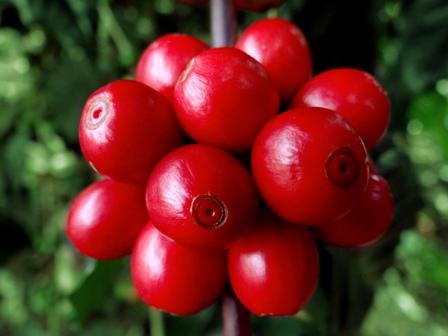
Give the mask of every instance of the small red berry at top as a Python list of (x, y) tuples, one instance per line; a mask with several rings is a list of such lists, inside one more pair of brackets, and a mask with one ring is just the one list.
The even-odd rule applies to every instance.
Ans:
[(289, 102), (303, 85), (311, 78), (312, 68), (311, 53), (306, 40), (300, 29), (290, 21), (280, 18), (271, 18), (257, 21), (244, 30), (237, 42), (236, 47), (242, 50), (260, 62), (266, 69), (276, 86), (283, 102)]
[(326, 71), (321, 73), (312, 79), (300, 90), (292, 103), (292, 107), (321, 107), (331, 109), (339, 113), (357, 132), (363, 140), (369, 150), (381, 140), (385, 133), (390, 119), (390, 103), (386, 92), (376, 80), (373, 76), (363, 71), (349, 68), (341, 68)]
[(183, 128), (196, 142), (215, 146), (233, 152), (244, 152), (250, 150), (258, 133), (265, 123), (275, 116), (279, 111), (279, 100), (278, 93), (268, 74), (263, 66), (251, 57), (236, 48), (225, 47), (206, 50), (193, 58), (179, 79), (175, 87), (174, 99), (176, 114)]
[(136, 80), (146, 84), (162, 94), (171, 102), (173, 101), (173, 95), (174, 87), (179, 77), (192, 58), (208, 48), (207, 44), (191, 35), (177, 33), (164, 35), (153, 42), (148, 46), (139, 59), (136, 71)]

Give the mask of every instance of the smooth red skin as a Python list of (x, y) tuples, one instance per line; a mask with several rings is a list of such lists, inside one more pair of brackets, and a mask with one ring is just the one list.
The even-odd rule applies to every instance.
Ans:
[(311, 78), (312, 70), (312, 66), (311, 53), (307, 42), (303, 34), (299, 28), (291, 22), (287, 20), (279, 18), (269, 18), (257, 21), (244, 30), (237, 42), (236, 47), (242, 50), (260, 62), (267, 70), (274, 82), (280, 94), (281, 99), (286, 102), (290, 101), (301, 87)]
[[(345, 122), (341, 116), (330, 110), (319, 108), (303, 108), (289, 111), (281, 114), (269, 122), (261, 131), (254, 145), (252, 156), (252, 170), (255, 181), (261, 194), (273, 211), (283, 218), (295, 224), (310, 225), (320, 225), (336, 219), (346, 214), (354, 206), (354, 202), (360, 197), (366, 185), (368, 177), (367, 157), (365, 148), (361, 140), (352, 127)], [(325, 168), (328, 157), (336, 150), (343, 147), (351, 148), (355, 152), (360, 164), (360, 175), (354, 184), (349, 188), (342, 188), (333, 184), (327, 176)]]
[(168, 34), (161, 37), (149, 45), (140, 57), (136, 71), (136, 80), (141, 82), (151, 87), (165, 96), (171, 103), (173, 100), (173, 95), (174, 87), (180, 75), (190, 60), (195, 56), (208, 48), (207, 44), (192, 36), (185, 34)]
[[(167, 155), (155, 168), (148, 181), (146, 193), (146, 202), (149, 215), (155, 226), (161, 231), (177, 241), (190, 245), (215, 248), (226, 248), (246, 229), (254, 222), (258, 206), (258, 199), (253, 181), (249, 173), (240, 162), (229, 154), (217, 148), (205, 145), (194, 144), (181, 147)], [(197, 224), (190, 211), (192, 202), (195, 197), (204, 194), (211, 194), (223, 201), (228, 211), (228, 218), (224, 225), (214, 229), (204, 228)]]
[(286, 316), (296, 314), (308, 301), (314, 292), (317, 285), (319, 272), (319, 263), (317, 249), (314, 239), (308, 230), (288, 224), (273, 216), (267, 216), (262, 218), (257, 228), (241, 239), (229, 250), (228, 261), (228, 269), (231, 285), (239, 300), (253, 313), (257, 315)]
[[(146, 181), (152, 169), (162, 156), (181, 144), (182, 135), (174, 113), (167, 100), (157, 92), (145, 85), (136, 81), (126, 80), (120, 80), (111, 83), (94, 92), (88, 99), (84, 107), (80, 122), (79, 131), (80, 145), (85, 158), (99, 173), (125, 183), (141, 183)], [(89, 128), (89, 118), (94, 107), (100, 100), (107, 103), (101, 111), (105, 119), (95, 128)]]
[(281, 6), (279, 5), (283, 4), (284, 0), (234, 0), (234, 3), (236, 7), (240, 10), (262, 12), (266, 11), (271, 8)]
[(148, 219), (144, 199), (145, 188), (141, 185), (131, 185), (119, 183), (110, 179), (106, 179), (92, 184), (78, 195), (72, 204), (68, 214), (66, 232), (69, 239), (80, 253), (95, 259), (103, 260), (116, 259), (130, 254), (138, 234)]
[(316, 228), (316, 234), (318, 238), (328, 244), (344, 247), (361, 247), (373, 244), (383, 236), (391, 224), (393, 216), (393, 201), (387, 181), (379, 175), (371, 175), (366, 189), (358, 203), (349, 214), (338, 220)]
[(328, 108), (338, 112), (348, 121), (361, 137), (368, 150), (379, 142), (385, 134), (390, 118), (390, 103), (386, 92), (376, 80), (373, 76), (361, 70), (349, 68), (340, 68), (323, 72), (312, 79), (302, 88), (294, 99), (291, 106), (296, 107), (312, 106)]
[(232, 48), (214, 48), (203, 52), (195, 57), (182, 75), (175, 87), (175, 107), (178, 118), (185, 131), (197, 142), (212, 145), (235, 152), (249, 151), (257, 134), (263, 125), (278, 113), (279, 105), (278, 94), (265, 69), (255, 60), (238, 49)]
[(212, 250), (204, 250), (189, 248), (179, 244), (160, 233), (150, 222), (144, 228), (139, 236), (131, 257), (131, 273), (134, 286), (139, 296), (146, 304), (175, 315), (185, 316), (199, 312), (214, 302), (223, 289), (226, 279), (225, 253)]

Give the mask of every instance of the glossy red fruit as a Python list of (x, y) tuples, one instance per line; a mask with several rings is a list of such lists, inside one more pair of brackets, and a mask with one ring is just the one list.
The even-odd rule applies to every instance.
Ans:
[(194, 249), (183, 246), (163, 235), (150, 222), (144, 228), (139, 236), (131, 257), (131, 274), (134, 285), (139, 296), (146, 304), (167, 312), (178, 315), (190, 315), (198, 312), (213, 303), (223, 289), (226, 279), (225, 253), (219, 251)]
[(235, 7), (241, 10), (260, 12), (266, 11), (267, 10), (271, 8), (280, 6), (284, 1), (285, 0), (234, 0)]
[(253, 313), (257, 315), (269, 315), (278, 316), (293, 315), (307, 303), (317, 286), (319, 269), (318, 253), (314, 239), (308, 230), (288, 224), (274, 216), (264, 216), (257, 228), (245, 236), (230, 248), (228, 258), (228, 269), (231, 285), (239, 300)]
[(206, 44), (193, 36), (182, 34), (169, 34), (159, 38), (148, 46), (141, 56), (138, 63), (136, 71), (136, 80), (146, 84), (164, 95), (168, 100), (173, 101), (173, 93), (175, 84), (183, 70), (191, 59), (198, 54), (209, 48)]
[(151, 219), (157, 228), (175, 240), (186, 244), (204, 247), (225, 248), (244, 230), (254, 221), (257, 208), (257, 195), (250, 174), (239, 161), (220, 149), (205, 145), (194, 144), (182, 147), (170, 153), (156, 166), (148, 182), (146, 194), (147, 207)]
[(79, 137), (81, 149), (87, 161), (101, 174), (123, 182), (134, 183), (145, 182), (155, 164), (161, 157), (181, 143), (181, 132), (176, 120), (175, 115), (166, 99), (151, 88), (139, 82), (128, 80), (120, 80), (111, 83), (99, 89), (89, 97), (84, 107), (79, 126)]
[(296, 224), (315, 225), (326, 223), (344, 215), (354, 206), (354, 202), (360, 197), (366, 185), (368, 173), (366, 150), (361, 140), (351, 126), (338, 114), (330, 110), (319, 108), (303, 108), (289, 111), (277, 116), (264, 127), (257, 138), (252, 153), (252, 169), (256, 184), (265, 200), (276, 213), (285, 219)]
[(386, 92), (376, 80), (369, 74), (360, 70), (348, 68), (341, 68), (326, 71), (318, 75), (311, 80), (302, 88), (294, 99), (292, 106), (297, 107), (309, 106), (322, 107), (334, 110), (341, 114), (352, 126), (356, 130), (363, 140), (367, 148), (370, 149), (381, 140), (386, 131), (390, 117), (390, 103)]
[(242, 50), (260, 62), (267, 70), (274, 82), (278, 90), (283, 101), (290, 101), (299, 90), (311, 76), (312, 68), (311, 54), (306, 40), (303, 34), (298, 27), (291, 22), (287, 20), (279, 18), (272, 18), (270, 19), (263, 19), (254, 23), (245, 30), (236, 43), (236, 47)]
[(197, 142), (217, 146), (231, 151), (240, 152), (250, 149), (260, 128), (278, 112), (279, 104), (278, 94), (265, 69), (256, 61), (238, 49), (232, 48), (215, 48), (202, 52), (191, 61), (177, 83), (175, 89), (175, 104), (177, 116), (186, 132)]
[(381, 238), (390, 226), (393, 215), (393, 201), (387, 181), (379, 175), (371, 175), (366, 189), (359, 202), (351, 212), (339, 220), (317, 227), (316, 232), (318, 238), (326, 243), (343, 247), (360, 247), (372, 244)]
[(92, 258), (103, 260), (120, 258), (131, 253), (135, 241), (140, 230), (148, 219), (144, 200), (145, 186), (123, 184), (107, 179), (92, 184), (78, 195), (73, 202), (69, 211), (66, 228), (68, 237), (74, 246), (83, 254)]

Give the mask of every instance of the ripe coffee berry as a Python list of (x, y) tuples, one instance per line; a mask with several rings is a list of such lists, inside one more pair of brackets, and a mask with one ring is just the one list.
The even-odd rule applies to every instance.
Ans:
[(148, 46), (140, 58), (137, 66), (136, 75), (136, 80), (146, 84), (161, 93), (172, 102), (174, 86), (180, 75), (190, 60), (195, 56), (209, 47), (206, 44), (193, 36), (182, 34), (168, 34), (158, 39)]
[(236, 47), (242, 50), (260, 62), (267, 70), (274, 82), (278, 90), (283, 101), (290, 101), (296, 93), (311, 76), (312, 67), (310, 51), (306, 40), (299, 28), (289, 21), (281, 18), (259, 20), (247, 28), (236, 43)]
[(120, 258), (131, 253), (135, 241), (140, 230), (148, 219), (144, 200), (145, 186), (122, 184), (109, 179), (105, 179), (91, 185), (78, 195), (72, 204), (68, 215), (67, 226), (67, 236), (76, 248), (83, 254), (92, 258), (104, 260)]
[(319, 264), (316, 246), (314, 239), (308, 230), (288, 224), (273, 216), (263, 216), (256, 230), (250, 232), (231, 247), (228, 258), (228, 270), (231, 284), (239, 300), (253, 313), (259, 315), (271, 315), (276, 316), (293, 315), (306, 304), (312, 295), (317, 285), (318, 280)]
[(177, 83), (175, 89), (175, 105), (178, 118), (185, 131), (197, 142), (217, 146), (232, 151), (239, 152), (246, 151), (250, 149), (257, 134), (263, 125), (278, 112), (279, 104), (278, 94), (267, 73), (263, 66), (240, 50), (233, 48), (216, 48), (207, 50), (196, 56), (189, 64)]
[(285, 0), (234, 0), (235, 7), (241, 10), (260, 12), (262, 12), (274, 7), (280, 6), (284, 1)]
[(200, 311), (214, 302), (222, 290), (226, 279), (225, 253), (219, 251), (194, 249), (185, 247), (163, 235), (151, 223), (147, 224), (138, 237), (131, 259), (131, 272), (134, 285), (138, 294), (146, 304), (170, 313), (178, 315), (190, 315)]
[(367, 157), (365, 148), (361, 140), (351, 126), (337, 113), (323, 108), (302, 108), (292, 110), (279, 115), (269, 122), (261, 131), (255, 143), (252, 154), (252, 171), (259, 190), (270, 207), (280, 216), (293, 223), (307, 225), (317, 225), (329, 222), (348, 213), (365, 188), (368, 176)]
[(139, 82), (128, 80), (120, 80), (111, 83), (99, 89), (89, 97), (84, 107), (79, 128), (79, 138), (82, 151), (87, 161), (101, 174), (123, 182), (133, 183), (146, 182), (150, 172), (155, 164), (161, 157), (181, 143), (181, 132), (176, 120), (175, 115), (166, 99), (151, 88)]
[(225, 248), (245, 229), (253, 222), (257, 208), (257, 195), (250, 175), (240, 162), (229, 154), (219, 149), (210, 146), (196, 144), (181, 147), (167, 155), (155, 168), (148, 182), (146, 194), (147, 207), (151, 220), (157, 228), (170, 237), (182, 243), (204, 247)]
[(294, 99), (292, 106), (297, 107), (311, 106), (331, 109), (341, 114), (358, 133), (361, 136), (368, 150), (380, 141), (386, 131), (390, 116), (390, 103), (386, 92), (376, 80), (369, 74), (360, 70), (348, 68), (341, 68), (326, 71), (318, 75), (311, 80), (302, 88)]
[(389, 227), (391, 223), (393, 215), (393, 202), (387, 181), (379, 175), (371, 175), (367, 187), (360, 200), (350, 213), (336, 221), (325, 224), (316, 228), (317, 237), (326, 243), (343, 247), (361, 247), (371, 244), (380, 239)]

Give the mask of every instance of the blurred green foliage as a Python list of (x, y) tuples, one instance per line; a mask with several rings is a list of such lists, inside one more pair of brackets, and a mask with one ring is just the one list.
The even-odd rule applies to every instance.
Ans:
[[(81, 157), (77, 143), (77, 125), (83, 102), (94, 89), (113, 79), (130, 76), (139, 54), (147, 44), (160, 34), (175, 31), (191, 33), (209, 41), (207, 9), (177, 6), (173, 0), (102, 0), (88, 1), (66, 0), (0, 0), (0, 331), (1, 335), (144, 335), (153, 330), (160, 316), (151, 313), (136, 299), (128, 273), (128, 261), (98, 263), (79, 256), (64, 237), (65, 217), (69, 201), (95, 177)], [(448, 120), (448, 5), (444, 0), (316, 1), (289, 0), (279, 10), (268, 13), (293, 19), (302, 27), (312, 46), (316, 72), (334, 66), (358, 66), (375, 73), (388, 90), (393, 104), (393, 120), (387, 137), (372, 154), (380, 169), (390, 181), (397, 206), (394, 226), (381, 242), (365, 250), (343, 250), (321, 247), (322, 273), (320, 288), (306, 309), (293, 318), (253, 318), (257, 335), (382, 335), (386, 336), (405, 335), (439, 336), (448, 335)], [(220, 335), (220, 314), (217, 306), (189, 318), (163, 316), (167, 335)], [(258, 18), (260, 14), (241, 13), (238, 18), (243, 26)]]

